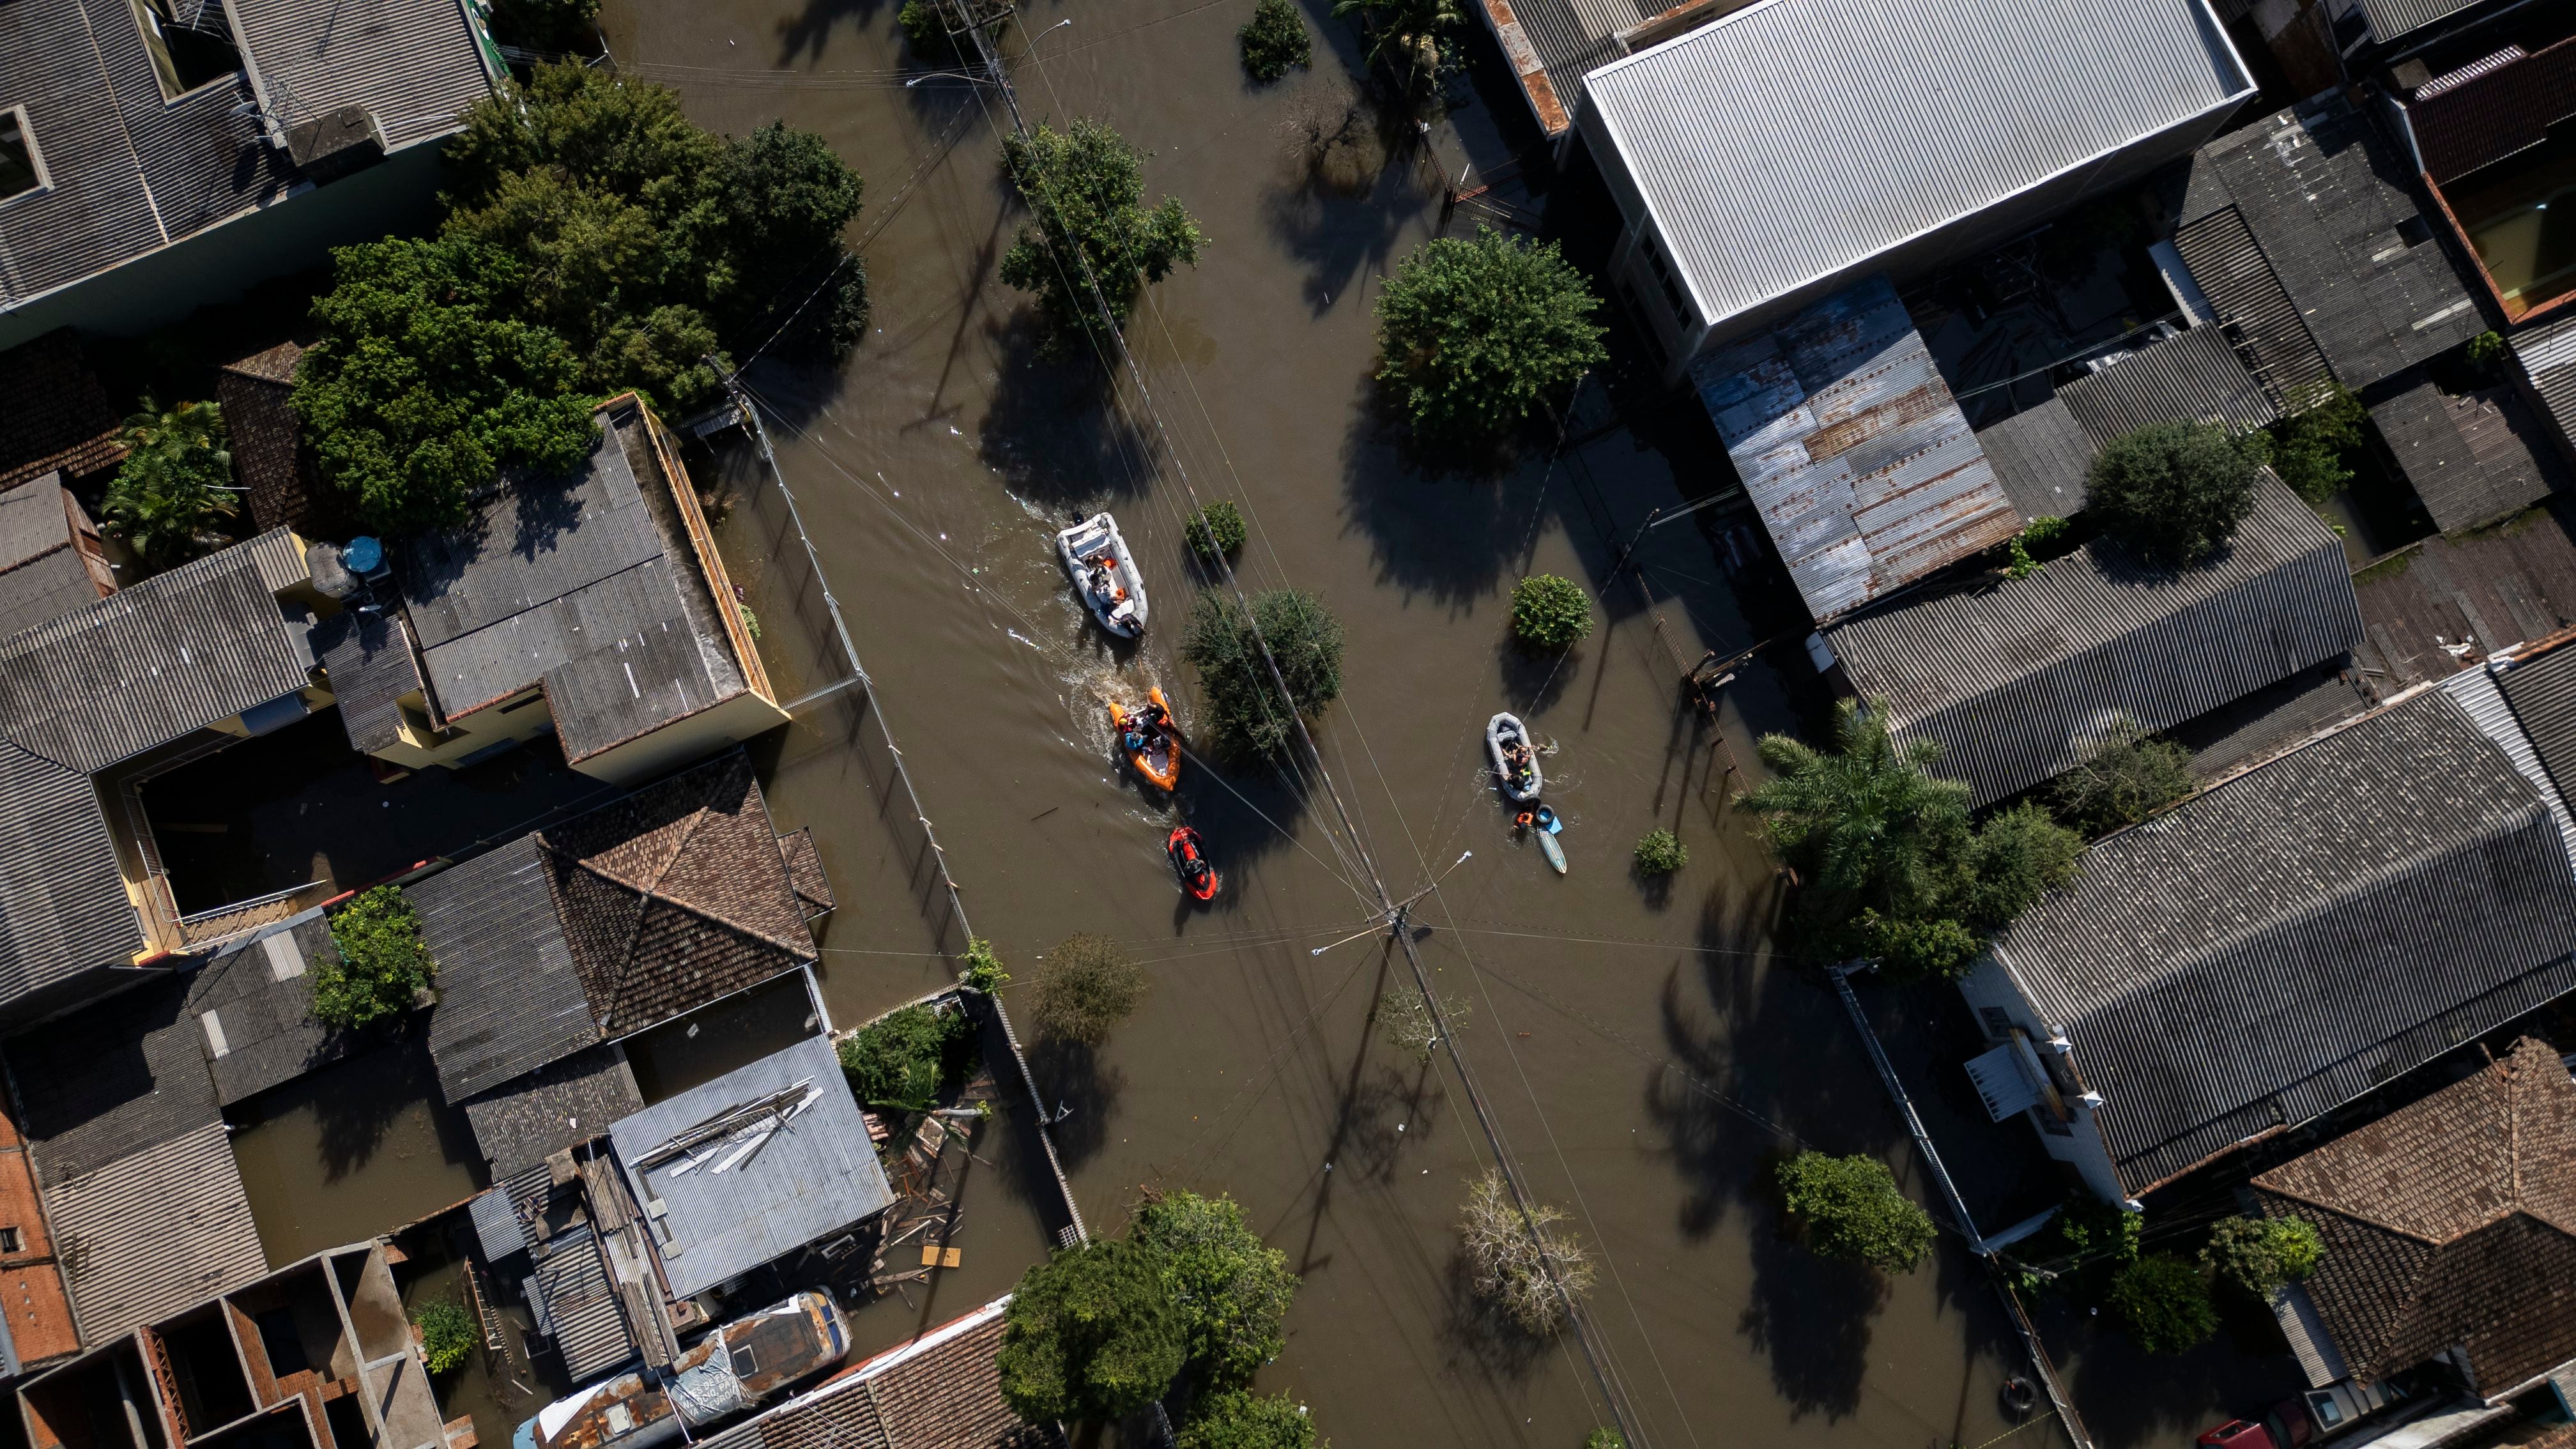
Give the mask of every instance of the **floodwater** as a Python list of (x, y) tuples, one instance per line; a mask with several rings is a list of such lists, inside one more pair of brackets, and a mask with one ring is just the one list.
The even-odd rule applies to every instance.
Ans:
[(363, 1241), (443, 1211), (479, 1191), (482, 1163), (463, 1111), (445, 1105), (427, 1049), (426, 1021), (417, 1017), (392, 1041), (263, 1093), (227, 1115), (233, 1126), (233, 1149), (268, 1260), (274, 1268), (329, 1248)]
[[(1621, 576), (1594, 636), (1557, 667), (1508, 646), (1506, 592), (1524, 572), (1560, 572), (1603, 590), (1616, 550), (1650, 513), (1732, 484), (1702, 423), (1656, 417), (1486, 478), (1428, 477), (1370, 422), (1371, 304), (1382, 272), (1443, 223), (1429, 177), (1514, 127), (1473, 97), (1436, 161), (1391, 152), (1349, 90), (1358, 55), (1345, 27), (1310, 8), (1318, 67), (1269, 90), (1242, 83), (1232, 40), (1250, 0), (1033, 0), (1007, 34), (1032, 117), (1103, 116), (1150, 150), (1148, 194), (1181, 196), (1209, 234), (1203, 262), (1160, 286), (1131, 331), (1156, 409), (1033, 353), (1020, 300), (994, 274), (1016, 226), (996, 170), (998, 96), (907, 67), (888, 0), (611, 0), (603, 19), (621, 66), (677, 86), (700, 121), (736, 135), (776, 117), (820, 131), (868, 177), (859, 226), (877, 312), (871, 336), (837, 378), (756, 367), (779, 455), (974, 923), (1024, 978), (1050, 944), (1079, 929), (1118, 938), (1155, 980), (1145, 1005), (1094, 1058), (1038, 1050), (1040, 1090), (1073, 1110), (1058, 1129), (1083, 1212), (1111, 1231), (1149, 1186), (1231, 1192), (1304, 1278), (1285, 1352), (1260, 1385), (1301, 1395), (1339, 1445), (1574, 1445), (1605, 1416), (1599, 1381), (1612, 1382), (1646, 1445), (1983, 1444), (2012, 1428), (1995, 1399), (2019, 1352), (1984, 1277), (1957, 1251), (1893, 1282), (1817, 1262), (1783, 1239), (1765, 1182), (1772, 1155), (1793, 1143), (1884, 1154), (1923, 1196), (1902, 1130), (1832, 995), (1766, 954), (1775, 879), (1727, 804), (1758, 731), (1791, 726), (1790, 685), (1754, 663), (1711, 734), (1677, 705), (1680, 672), (1705, 649), (1746, 649), (1795, 606), (1743, 515), (1713, 510), (1646, 537), (1654, 611)], [(1197, 697), (1174, 646), (1198, 579), (1182, 553), (1178, 460), (1204, 498), (1235, 498), (1254, 520), (1245, 584), (1316, 589), (1347, 630), (1346, 688), (1317, 737), (1364, 848), (1402, 896), (1472, 851), (1414, 917), (1437, 990), (1466, 1010), (1460, 1043), (1491, 1124), (1541, 1197), (1566, 1209), (1596, 1258), (1597, 1371), (1570, 1339), (1536, 1345), (1491, 1335), (1462, 1304), (1452, 1246), (1459, 1200), (1491, 1153), (1463, 1080), (1391, 1047), (1370, 1019), (1407, 970), (1379, 936), (1330, 946), (1365, 925), (1375, 902), (1331, 802), (1310, 782), (1189, 763), (1177, 807), (1206, 831), (1228, 884), (1212, 909), (1179, 898), (1160, 851), (1174, 808), (1112, 766), (1105, 704), (1161, 683), (1188, 723)], [(895, 807), (840, 763), (832, 728), (802, 722), (775, 746), (770, 796), (783, 828), (812, 825), (835, 882), (919, 879), (879, 817)], [(1048, 548), (1053, 528), (1098, 505), (1116, 509), (1152, 588), (1157, 625), (1141, 646), (1111, 646), (1081, 620)], [(830, 925), (824, 987), (835, 1021), (855, 1022), (938, 983), (920, 923), (845, 910)], [(1560, 880), (1514, 839), (1479, 761), (1484, 718), (1508, 705), (1562, 749), (1547, 765), (1573, 872)], [(1625, 866), (1639, 833), (1676, 829), (1693, 858), (1669, 890), (1645, 888)], [(2106, 1444), (2142, 1442), (2134, 1427), (2093, 1425)], [(2063, 1442), (2042, 1423), (2013, 1444)]]

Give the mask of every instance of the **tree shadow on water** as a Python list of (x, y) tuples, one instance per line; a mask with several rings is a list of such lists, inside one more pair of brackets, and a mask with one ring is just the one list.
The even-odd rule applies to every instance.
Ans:
[(1754, 1272), (1750, 1300), (1738, 1319), (1737, 1329), (1770, 1363), (1774, 1388), (1799, 1417), (1818, 1412), (1836, 1421), (1858, 1410), (1875, 1316), (1889, 1294), (1885, 1279), (1866, 1266), (1818, 1258), (1786, 1231), (1775, 1209), (1769, 1221), (1754, 1229), (1751, 1246)]
[(1530, 546), (1547, 473), (1545, 452), (1516, 437), (1493, 445), (1459, 446), (1424, 437), (1402, 420), (1387, 390), (1373, 381), (1363, 384), (1369, 394), (1345, 446), (1345, 526), (1369, 537), (1380, 581), (1457, 607), (1493, 592)]
[(1378, 87), (1359, 88), (1335, 76), (1310, 79), (1290, 100), (1275, 132), (1278, 175), (1263, 202), (1264, 220), (1287, 253), (1305, 270), (1304, 295), (1312, 313), (1319, 316), (1337, 304), (1360, 302), (1370, 274), (1386, 271), (1404, 232), (1433, 208), (1433, 198), (1419, 174), (1419, 145), (1401, 111)]
[(846, 20), (863, 29), (873, 24), (882, 13), (891, 21), (892, 0), (808, 0), (796, 13), (779, 21), (775, 27), (778, 40), (777, 65), (790, 68), (801, 62), (819, 61), (831, 42), (833, 30)]
[(1102, 1062), (1096, 1047), (1042, 1037), (1026, 1049), (1031, 1073), (1049, 1099), (1039, 1105), (1042, 1113), (1057, 1117), (1051, 1129), (1059, 1157), (1070, 1174), (1103, 1146), (1126, 1083), (1124, 1071)]
[(1067, 356), (1049, 356), (1042, 347), (1034, 307), (1021, 307), (1001, 328), (1001, 371), (978, 438), (979, 459), (1001, 476), (1014, 494), (1041, 505), (1074, 511), (1091, 502), (1135, 496), (1149, 483), (1156, 454), (1150, 438), (1134, 426), (1127, 411), (1117, 405), (1114, 380), (1088, 348)]

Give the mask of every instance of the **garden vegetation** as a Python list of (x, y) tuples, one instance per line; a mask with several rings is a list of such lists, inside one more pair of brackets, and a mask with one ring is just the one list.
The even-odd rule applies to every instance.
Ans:
[(1650, 878), (1669, 876), (1683, 868), (1688, 862), (1688, 852), (1671, 830), (1656, 829), (1643, 836), (1634, 849), (1634, 863), (1640, 873)]
[(1210, 735), (1217, 748), (1241, 758), (1281, 754), (1294, 734), (1290, 706), (1279, 699), (1278, 686), (1261, 654), (1265, 640), (1298, 715), (1313, 715), (1340, 695), (1343, 636), (1338, 621), (1314, 593), (1281, 589), (1254, 594), (1248, 618), (1227, 590), (1203, 590), (1194, 604), (1181, 645), (1181, 655), (1199, 671)]
[(1055, 947), (1036, 972), (1030, 992), (1031, 1016), (1041, 1037), (1087, 1046), (1097, 1046), (1132, 1012), (1149, 985), (1143, 970), (1131, 963), (1113, 941), (1096, 935), (1078, 932)]
[(1737, 799), (1740, 808), (1762, 817), (1762, 833), (1777, 858), (1796, 873), (1800, 886), (1791, 926), (1794, 944), (1809, 960), (1829, 964), (1867, 957), (1901, 980), (1952, 977), (1964, 971), (1995, 933), (2075, 873), (2081, 840), (2036, 805), (2025, 803), (1973, 824), (1965, 785), (1929, 774), (1940, 753), (1937, 743), (1919, 740), (1900, 748), (1888, 734), (1882, 705), (1864, 712), (1847, 700), (1838, 713), (1834, 748), (1820, 751), (1784, 734), (1763, 737), (1759, 753), (1775, 776)]
[(463, 1365), (472, 1354), (480, 1339), (473, 1317), (462, 1304), (452, 1299), (440, 1298), (423, 1303), (413, 1314), (412, 1321), (421, 1330), (426, 1369), (433, 1375), (447, 1373)]
[(1102, 122), (1079, 118), (1060, 131), (1042, 122), (1030, 135), (1004, 138), (1003, 167), (1032, 215), (1000, 262), (1000, 277), (1009, 286), (1035, 294), (1043, 346), (1053, 355), (1066, 355), (1087, 341), (1096, 346), (1130, 317), (1147, 284), (1161, 281), (1180, 265), (1196, 265), (1205, 240), (1197, 224), (1176, 197), (1145, 208), (1142, 164), (1147, 155)]
[(101, 513), (108, 530), (126, 542), (149, 568), (166, 569), (228, 542), (227, 526), (238, 510), (225, 426), (218, 403), (185, 401), (166, 411), (147, 393), (139, 411), (125, 420), (118, 441), (129, 451), (102, 499)]
[(1177, 1432), (1178, 1449), (1317, 1449), (1319, 1441), (1307, 1408), (1284, 1394), (1264, 1398), (1245, 1390), (1231, 1390), (1201, 1398)]
[(972, 1028), (962, 1009), (938, 1011), (928, 1004), (913, 1004), (889, 1014), (841, 1041), (838, 1056), (854, 1096), (866, 1105), (908, 1112), (932, 1109), (948, 1072), (951, 1055), (968, 1040)]
[(1260, 84), (1276, 81), (1293, 69), (1307, 69), (1312, 59), (1311, 39), (1300, 10), (1291, 0), (1259, 0), (1251, 17), (1238, 32), (1242, 66), (1248, 78)]
[(2142, 1349), (2153, 1355), (2170, 1355), (2186, 1352), (2216, 1334), (2218, 1321), (2207, 1277), (2198, 1266), (2168, 1254), (2139, 1257), (2122, 1268), (2111, 1284), (2106, 1301)]
[(2114, 440), (2093, 460), (2088, 477), (2087, 512), (2146, 563), (2162, 569), (2201, 565), (2222, 551), (2251, 507), (2260, 447), (2242, 445), (2216, 426), (2178, 422), (2146, 426)]
[(2200, 1254), (2201, 1262), (2217, 1281), (2257, 1300), (2264, 1299), (2282, 1284), (2307, 1278), (2323, 1260), (2323, 1241), (2313, 1224), (2294, 1216), (2258, 1220), (2237, 1216), (2218, 1220)]
[(1244, 545), (1247, 535), (1245, 519), (1234, 503), (1221, 500), (1192, 514), (1185, 525), (1185, 539), (1194, 554), (1212, 564), (1221, 558), (1235, 554)]
[(1589, 595), (1575, 582), (1549, 573), (1523, 578), (1514, 590), (1510, 604), (1514, 636), (1530, 648), (1546, 651), (1561, 651), (1588, 636), (1593, 627)]
[(386, 885), (365, 890), (328, 918), (337, 958), (318, 961), (311, 975), (311, 1016), (328, 1025), (355, 1029), (409, 1010), (420, 993), (431, 986), (436, 968), (422, 932), (419, 916), (398, 886)]
[(2142, 820), (2188, 795), (2195, 788), (2190, 751), (2171, 741), (2150, 737), (2136, 721), (2124, 716), (2113, 725), (2095, 756), (2060, 777), (2051, 787), (2052, 800), (2061, 821), (2093, 839)]
[(1785, 1208), (1810, 1249), (1822, 1257), (1863, 1263), (1886, 1272), (1913, 1272), (1929, 1254), (1936, 1230), (1928, 1213), (1904, 1195), (1883, 1163), (1867, 1155), (1836, 1157), (1808, 1149), (1780, 1163), (1777, 1171)]

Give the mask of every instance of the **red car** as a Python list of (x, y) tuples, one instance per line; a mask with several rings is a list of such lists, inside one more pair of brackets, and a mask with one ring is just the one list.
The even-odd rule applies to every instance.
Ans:
[(2200, 1434), (2194, 1443), (2204, 1449), (2281, 1449), (2264, 1424), (2238, 1419), (2233, 1419)]

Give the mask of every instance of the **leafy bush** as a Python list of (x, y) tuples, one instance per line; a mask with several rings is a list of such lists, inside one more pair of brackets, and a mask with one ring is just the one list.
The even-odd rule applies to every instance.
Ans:
[(410, 1009), (419, 993), (430, 986), (437, 968), (424, 939), (418, 915), (398, 886), (377, 886), (362, 893), (328, 918), (338, 960), (319, 961), (312, 972), (312, 1017), (328, 1025), (354, 1029)]
[(2230, 1216), (2214, 1224), (2199, 1259), (2217, 1280), (2259, 1300), (2284, 1283), (2307, 1277), (2323, 1258), (2323, 1241), (2313, 1225), (2298, 1217), (2259, 1219)]
[(2511, 355), (2511, 349), (2499, 333), (2489, 329), (2472, 338), (2465, 344), (2463, 354), (2469, 366), (2484, 375), (2493, 376), (2500, 372), (2507, 357)]
[(1148, 978), (1109, 939), (1089, 934), (1075, 934), (1058, 945), (1045, 960), (1031, 987), (1032, 1020), (1043, 1037), (1094, 1046), (1105, 1040), (1116, 1024), (1130, 1014), (1148, 987)]
[(2139, 1257), (2144, 1214), (2132, 1213), (2080, 1189), (2071, 1193), (2043, 1229), (2006, 1250), (2017, 1270), (2016, 1281), (2026, 1292), (2054, 1286), (2097, 1302), (2116, 1273)]
[(2247, 439), (2259, 461), (2267, 462), (2281, 479), (2312, 505), (2320, 505), (2349, 484), (2353, 475), (2345, 460), (2361, 444), (2367, 413), (2355, 396), (2338, 382), (2325, 385), (2306, 409), (2277, 423), (2268, 434), (2255, 434)]
[(2196, 786), (2190, 771), (2191, 753), (2174, 742), (2152, 738), (2132, 719), (2117, 720), (2096, 755), (2059, 778), (2052, 787), (2052, 797), (2058, 813), (2068, 825), (2092, 838), (2146, 819), (2150, 814), (2188, 795)]
[(1586, 1249), (1560, 1226), (1570, 1220), (1565, 1212), (1547, 1204), (1531, 1203), (1524, 1214), (1498, 1171), (1488, 1170), (1471, 1188), (1459, 1226), (1463, 1250), (1475, 1295), (1513, 1327), (1534, 1337), (1554, 1332), (1565, 1319), (1564, 1300), (1586, 1292), (1594, 1279)]
[(1403, 261), (1374, 304), (1381, 357), (1377, 378), (1388, 386), (1390, 398), (1416, 428), (1433, 436), (1473, 440), (1495, 438), (1522, 420), (1544, 398), (1568, 386), (1606, 358), (1601, 326), (1592, 319), (1599, 305), (1582, 274), (1564, 260), (1555, 241), (1538, 244), (1479, 225), (1476, 238), (1436, 238), (1421, 245)]
[(1212, 1198), (1175, 1190), (1142, 1204), (1131, 1223), (1130, 1238), (1158, 1258), (1169, 1295), (1186, 1322), (1187, 1356), (1213, 1384), (1230, 1388), (1248, 1384), (1259, 1367), (1276, 1357), (1284, 1345), (1282, 1322), (1300, 1284), (1280, 1251), (1268, 1248), (1246, 1223), (1240, 1206), (1224, 1195)]
[(964, 953), (961, 982), (966, 988), (989, 994), (996, 994), (1011, 979), (988, 940), (969, 936), (968, 950)]
[(312, 315), (321, 335), (300, 362), (291, 400), (323, 477), (351, 497), (360, 518), (376, 533), (398, 535), (462, 522), (470, 498), (505, 470), (560, 472), (578, 464), (598, 440), (589, 402), (579, 394), (581, 363), (559, 335), (512, 315), (523, 270), (514, 258), (470, 239), (388, 240), (333, 250), (334, 287), (315, 301)]
[(1786, 735), (1765, 736), (1759, 752), (1775, 776), (1737, 799), (1739, 808), (1763, 816), (1761, 831), (1775, 856), (1800, 879), (1792, 936), (1801, 953), (1824, 963), (1870, 957), (1899, 979), (1951, 976), (1965, 969), (1990, 936), (2074, 873), (2081, 841), (2031, 805), (2019, 807), (1973, 826), (1964, 785), (1929, 774), (1940, 748), (1927, 740), (1898, 748), (1886, 730), (1883, 706), (1864, 712), (1847, 701), (1837, 717), (1835, 749), (1822, 752)]
[(1808, 1149), (1779, 1164), (1778, 1175), (1788, 1212), (1802, 1230), (1809, 1248), (1822, 1257), (1861, 1262), (1889, 1272), (1911, 1272), (1928, 1256), (1936, 1230), (1927, 1212), (1904, 1195), (1883, 1163), (1866, 1155), (1835, 1157)]
[(1199, 1400), (1177, 1434), (1178, 1449), (1317, 1449), (1319, 1442), (1306, 1408), (1285, 1394), (1265, 1398), (1240, 1389), (1210, 1395)]
[(1604, 1426), (1596, 1428), (1586, 1439), (1582, 1449), (1628, 1449), (1628, 1442), (1616, 1428)]
[(494, 32), (503, 43), (548, 52), (591, 52), (597, 48), (596, 21), (600, 0), (494, 0), (492, 11)]
[[(1059, 354), (1127, 321), (1147, 284), (1160, 281), (1179, 265), (1196, 265), (1205, 238), (1178, 199), (1168, 198), (1150, 210), (1143, 206), (1142, 152), (1104, 123), (1078, 118), (1063, 132), (1041, 122), (1032, 135), (1004, 137), (1004, 170), (1033, 214), (1001, 261), (1000, 277), (1009, 286), (1036, 294), (1045, 347)], [(1098, 308), (1104, 300), (1111, 314), (1104, 323)]]
[(1436, 73), (1442, 63), (1441, 38), (1464, 23), (1465, 12), (1458, 0), (1336, 0), (1332, 13), (1337, 18), (1357, 18), (1371, 45), (1364, 57), (1364, 66), (1386, 62), (1407, 94)]
[(2219, 1324), (2206, 1277), (2196, 1266), (2166, 1254), (2140, 1258), (2128, 1264), (2114, 1279), (2106, 1300), (2145, 1352), (2168, 1356), (2185, 1352), (2213, 1336)]
[(101, 510), (109, 531), (124, 539), (147, 564), (156, 569), (169, 567), (220, 546), (226, 540), (222, 525), (238, 511), (225, 427), (218, 403), (184, 402), (166, 412), (147, 394), (140, 411), (126, 419), (118, 439), (129, 453), (106, 491)]
[(919, 58), (937, 65), (952, 65), (962, 62), (964, 53), (948, 33), (945, 18), (939, 6), (927, 0), (904, 0), (897, 14), (897, 25)]
[(426, 1368), (433, 1375), (446, 1373), (464, 1364), (477, 1346), (480, 1336), (473, 1318), (466, 1308), (455, 1300), (442, 1298), (425, 1302), (413, 1312), (412, 1321), (421, 1331)]
[(1513, 591), (1511, 608), (1514, 634), (1522, 643), (1541, 650), (1562, 650), (1588, 636), (1593, 626), (1589, 597), (1578, 584), (1558, 576), (1545, 574), (1523, 578)]
[(1649, 877), (1670, 875), (1684, 867), (1689, 859), (1687, 849), (1671, 831), (1660, 828), (1649, 832), (1639, 840), (1634, 853), (1636, 868)]
[(1016, 1413), (1030, 1422), (1112, 1420), (1144, 1407), (1164, 1394), (1184, 1366), (1187, 1322), (1172, 1301), (1155, 1255), (1131, 1241), (1110, 1239), (1060, 1251), (1024, 1275), (1005, 1313), (1004, 1340), (997, 1359), (1002, 1393)]
[(1311, 39), (1299, 10), (1291, 0), (1259, 0), (1251, 18), (1238, 32), (1242, 64), (1248, 78), (1264, 84), (1279, 79), (1291, 69), (1307, 68), (1311, 63)]
[(2075, 530), (2067, 518), (2054, 516), (2039, 516), (2031, 519), (2023, 529), (2020, 538), (2033, 558), (2041, 561), (2060, 556), (2070, 545)]
[(1264, 639), (1299, 713), (1311, 715), (1340, 695), (1343, 638), (1340, 624), (1315, 594), (1281, 589), (1252, 595), (1249, 621), (1226, 592), (1212, 588), (1199, 594), (1186, 629), (1180, 652), (1200, 673), (1211, 737), (1222, 750), (1243, 757), (1283, 753), (1293, 734), (1290, 716), (1259, 650)]
[(864, 266), (841, 240), (862, 202), (862, 183), (819, 136), (774, 123), (731, 141), (695, 126), (667, 88), (570, 63), (539, 67), (524, 85), (509, 85), (467, 111), (465, 131), (446, 147), (447, 236), (473, 237), (519, 263), (512, 315), (537, 321), (563, 338), (579, 361), (582, 387), (596, 396), (636, 387), (665, 409), (689, 409), (711, 396), (730, 361), (723, 344), (758, 347), (804, 362), (835, 361), (854, 346), (868, 319)]
[(1185, 525), (1186, 542), (1193, 552), (1212, 563), (1221, 557), (1233, 554), (1242, 547), (1247, 537), (1245, 520), (1234, 503), (1221, 500), (1193, 514)]
[(933, 1107), (945, 1074), (949, 1050), (966, 1038), (969, 1026), (963, 1011), (938, 1012), (925, 1003), (900, 1008), (841, 1041), (837, 1054), (852, 1091), (864, 1104), (909, 1112), (925, 1111)]
[(1423, 1064), (1430, 1063), (1444, 1025), (1451, 1036), (1461, 1029), (1472, 1007), (1464, 997), (1442, 996), (1436, 1016), (1431, 1003), (1419, 989), (1399, 986), (1381, 994), (1377, 1009), (1377, 1022), (1388, 1043)]
[(2179, 567), (2201, 564), (2222, 550), (2252, 506), (2255, 459), (2215, 426), (2180, 422), (2148, 425), (2113, 441), (2094, 459), (2088, 477), (2088, 510), (2100, 518), (2105, 528), (2153, 566)]

